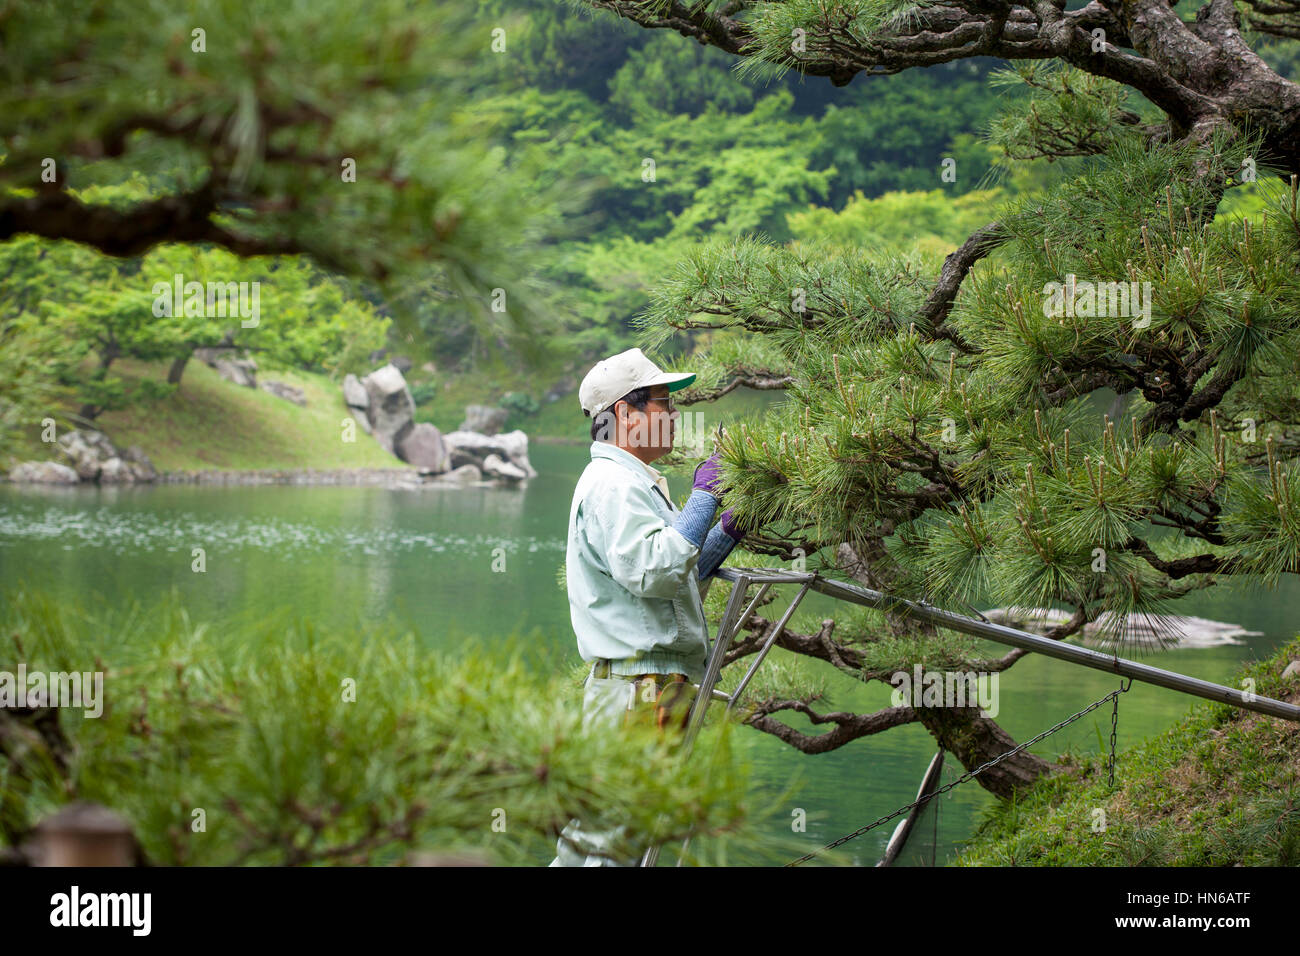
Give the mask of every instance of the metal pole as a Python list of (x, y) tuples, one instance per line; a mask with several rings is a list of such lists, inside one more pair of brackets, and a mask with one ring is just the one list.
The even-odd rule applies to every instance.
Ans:
[(730, 695), (726, 711), (729, 714), (754, 676), (777, 639), (784, 630), (789, 620), (810, 588), (810, 583), (806, 582), (764, 643), (754, 660), (742, 679)]
[(748, 574), (740, 574), (734, 579), (737, 583), (734, 587), (719, 627), (718, 636), (710, 653), (706, 670), (690, 712), (685, 738), (682, 743), (683, 755), (688, 757), (693, 747), (693, 743), (704, 720), (724, 659), (736, 632), (753, 611), (774, 582), (765, 581), (742, 615), (739, 609), (749, 585), (753, 582)]
[(832, 597), (871, 608), (907, 615), (942, 627), (1143, 682), (1295, 722), (1300, 722), (1300, 706), (1295, 705), (1106, 654), (990, 622), (977, 620), (932, 606), (903, 599), (854, 584), (822, 578), (810, 573), (721, 568), (715, 573), (720, 577), (735, 581), (743, 574), (748, 580), (775, 583), (808, 583), (812, 589)]

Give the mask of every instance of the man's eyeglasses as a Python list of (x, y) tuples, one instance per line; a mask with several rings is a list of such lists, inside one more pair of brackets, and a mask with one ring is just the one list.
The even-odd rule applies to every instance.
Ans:
[[(670, 414), (677, 409), (671, 395), (658, 397), (652, 396), (647, 399), (647, 401), (656, 403), (667, 410)], [(614, 407), (619, 402), (615, 402), (607, 411), (613, 411)], [(621, 399), (617, 401), (625, 401), (625, 399)]]

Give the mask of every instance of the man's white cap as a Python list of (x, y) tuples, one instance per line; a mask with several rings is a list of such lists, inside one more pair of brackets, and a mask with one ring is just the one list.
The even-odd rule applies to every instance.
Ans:
[(578, 393), (582, 408), (590, 416), (595, 416), (634, 389), (656, 385), (667, 385), (670, 392), (684, 388), (695, 380), (696, 373), (664, 372), (644, 355), (640, 348), (632, 348), (597, 363), (587, 374), (580, 385)]

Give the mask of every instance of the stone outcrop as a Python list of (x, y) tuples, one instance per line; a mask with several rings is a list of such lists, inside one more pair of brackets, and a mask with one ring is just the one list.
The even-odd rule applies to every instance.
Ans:
[(476, 432), (486, 435), (494, 435), (500, 432), (504, 426), (509, 412), (504, 408), (482, 405), (468, 405), (466, 409), (465, 418), (457, 430), (464, 431)]
[(471, 463), (490, 475), (487, 459), (492, 456), (513, 466), (521, 474), (517, 479), (513, 471), (507, 469), (498, 476), (515, 480), (536, 477), (537, 473), (529, 461), (527, 453), (528, 442), (526, 434), (520, 430), (512, 432), (491, 436), (469, 431), (457, 431), (443, 435), (443, 440), (449, 448), (452, 468)]
[(476, 465), (466, 464), (449, 471), (439, 476), (439, 481), (454, 483), (475, 483), (483, 480), (483, 473)]
[(81, 481), (105, 483), (124, 483), (153, 482), (159, 475), (151, 462), (138, 447), (133, 446), (121, 453), (102, 432), (86, 430), (72, 430), (61, 435), (58, 440), (60, 451), (67, 459)]
[(300, 406), (305, 407), (307, 403), (305, 394), (302, 389), (279, 382), (267, 380), (260, 383), (261, 389), (271, 394)]
[(499, 434), (508, 414), (507, 410), (490, 406), (473, 405), (466, 408), (466, 419), (459, 430), (445, 434), (431, 424), (414, 422), (415, 404), (401, 367), (391, 362), (360, 379), (350, 373), (343, 379), (342, 392), (348, 412), (363, 430), (373, 435), (385, 450), (416, 468), (420, 474), (455, 483), (491, 480), (515, 483), (538, 475), (528, 459), (528, 438), (522, 430)]
[(365, 388), (354, 374), (349, 373), (345, 377), (342, 386), (345, 402), (349, 407), (359, 409), (364, 412), (368, 409), (369, 401), (368, 394)]
[(390, 363), (375, 370), (360, 381), (367, 393), (367, 415), (374, 437), (386, 451), (396, 455), (396, 445), (413, 426), (415, 404), (402, 372)]
[(398, 457), (424, 472), (439, 473), (449, 471), (451, 467), (450, 454), (442, 438), (441, 432), (430, 423), (418, 423), (402, 434), (395, 447)]
[(256, 378), (257, 364), (253, 359), (219, 359), (213, 367), (225, 379), (241, 387), (256, 388), (257, 384)]
[(257, 387), (256, 375), (258, 368), (256, 361), (251, 358), (239, 358), (236, 348), (220, 346), (198, 348), (194, 350), (193, 357), (214, 369), (225, 379), (239, 386), (253, 388)]
[(522, 468), (494, 454), (488, 454), (483, 461), (483, 472), (491, 477), (502, 478), (517, 481), (527, 479), (528, 475)]
[(67, 484), (77, 484), (80, 479), (76, 471), (65, 465), (50, 460), (40, 462), (23, 462), (14, 467), (8, 475), (8, 480), (17, 483)]
[(369, 398), (365, 387), (354, 374), (349, 373), (345, 376), (342, 387), (345, 403), (351, 416), (368, 435), (372, 432), (368, 414)]
[[(1102, 612), (1096, 619), (1083, 627), (1080, 633), (1083, 643), (1095, 646), (1109, 646), (1109, 637), (1122, 632), (1126, 644), (1149, 647), (1207, 648), (1245, 643), (1240, 638), (1258, 635), (1262, 632), (1248, 630), (1235, 624), (1216, 621), (1195, 616), (1169, 614), (1151, 618), (1135, 613), (1120, 619), (1112, 612)], [(996, 608), (981, 612), (987, 620), (1044, 635), (1069, 620), (1070, 613), (1056, 609)]]

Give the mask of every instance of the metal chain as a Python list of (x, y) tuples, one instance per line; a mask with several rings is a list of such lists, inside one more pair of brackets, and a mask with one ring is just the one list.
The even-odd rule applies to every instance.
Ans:
[[(1096, 709), (1108, 701), (1118, 701), (1118, 695), (1127, 691), (1132, 682), (1131, 677), (1127, 685), (1121, 683), (1121, 687), (1026, 742), (964, 774), (945, 786), (874, 821), (840, 838), (816, 851), (789, 862), (784, 866), (797, 866), (812, 859), (820, 853), (833, 849), (934, 798), (977, 776), (984, 771), (1040, 741)], [(1112, 769), (1113, 773), (1113, 746), (1112, 742)]]
[[(1117, 734), (1118, 708), (1118, 693), (1113, 698), (1110, 741), (1109, 745), (1108, 768), (1108, 788), (1113, 789), (1115, 785), (1115, 769)], [(1126, 692), (1133, 682), (1130, 677), (1127, 687), (1122, 680), (1120, 693)]]

